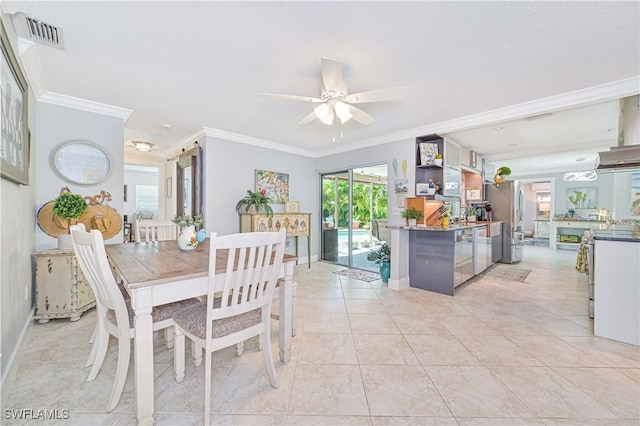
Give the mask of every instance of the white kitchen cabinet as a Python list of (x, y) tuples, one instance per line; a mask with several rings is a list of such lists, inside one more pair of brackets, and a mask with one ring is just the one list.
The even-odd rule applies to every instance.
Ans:
[(586, 230), (599, 229), (608, 229), (608, 223), (601, 221), (562, 220), (555, 220), (551, 222), (550, 247), (554, 249), (572, 249), (577, 250), (581, 241), (581, 237)]

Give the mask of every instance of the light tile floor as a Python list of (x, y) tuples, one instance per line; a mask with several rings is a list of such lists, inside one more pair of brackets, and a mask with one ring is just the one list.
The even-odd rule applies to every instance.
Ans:
[[(456, 296), (450, 297), (416, 289), (394, 292), (379, 281), (370, 283), (346, 278), (332, 272), (343, 268), (321, 262), (297, 266), (299, 324), (290, 364), (277, 363), (280, 388), (271, 389), (254, 342), (248, 343), (244, 356), (236, 357), (234, 348), (218, 352), (213, 370), (213, 423), (222, 424), (302, 425), (638, 425), (640, 396), (640, 348), (592, 336), (592, 321), (588, 319), (586, 277), (574, 271), (575, 253), (528, 245), (523, 262), (505, 267), (532, 269), (525, 284), (484, 277), (458, 289)], [(104, 411), (114, 376), (117, 347), (112, 342), (104, 367), (95, 382), (85, 382), (89, 369), (82, 368), (90, 350), (89, 340), (96, 313), (88, 313), (79, 321), (56, 320), (30, 327), (20, 357), (17, 374), (4, 408), (69, 409), (68, 421), (19, 421), (7, 419), (4, 411), (1, 424), (135, 424), (132, 366), (120, 404), (111, 414)], [(156, 424), (201, 424), (203, 420), (203, 369), (188, 364), (185, 381), (176, 385), (172, 371), (173, 351), (165, 349), (157, 337), (155, 355)], [(277, 349), (277, 321), (273, 321), (274, 345)]]

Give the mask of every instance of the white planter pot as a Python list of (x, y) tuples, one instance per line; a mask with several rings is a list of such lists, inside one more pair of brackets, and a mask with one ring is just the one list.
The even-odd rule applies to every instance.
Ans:
[(409, 226), (417, 226), (417, 219), (408, 219)]
[(66, 233), (68, 234), (62, 234), (58, 236), (58, 249), (63, 250), (73, 250), (73, 245), (71, 235), (71, 234)]

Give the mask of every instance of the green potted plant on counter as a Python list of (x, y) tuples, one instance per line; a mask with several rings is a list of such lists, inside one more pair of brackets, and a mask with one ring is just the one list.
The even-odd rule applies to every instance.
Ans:
[(269, 203), (269, 199), (267, 198), (265, 193), (258, 191), (254, 192), (247, 189), (247, 195), (236, 203), (236, 210), (238, 214), (249, 213), (264, 213), (268, 216), (273, 216), (273, 211)]
[(417, 220), (423, 217), (423, 213), (419, 210), (414, 207), (411, 207), (406, 209), (402, 212), (401, 216), (407, 220), (407, 225), (410, 226), (416, 226), (417, 224)]
[(380, 272), (383, 283), (387, 283), (390, 277), (390, 249), (389, 245), (385, 242), (376, 250), (372, 251), (367, 254), (367, 260), (372, 261), (380, 266)]

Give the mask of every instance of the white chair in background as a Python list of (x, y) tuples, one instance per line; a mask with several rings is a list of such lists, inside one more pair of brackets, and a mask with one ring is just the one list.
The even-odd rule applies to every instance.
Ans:
[[(130, 339), (134, 338), (133, 313), (129, 299), (126, 300), (117, 285), (108, 262), (102, 235), (97, 229), (86, 233), (79, 226), (71, 226), (71, 232), (74, 251), (79, 264), (96, 297), (97, 323), (93, 345), (88, 365), (93, 365), (87, 381), (94, 380), (101, 368), (106, 354), (110, 334), (118, 339), (118, 358), (116, 370), (116, 376), (107, 406), (107, 412), (112, 411), (117, 405), (120, 399), (126, 378), (129, 364), (130, 352)], [(174, 326), (172, 316), (176, 311), (199, 302), (196, 298), (187, 300), (154, 307), (152, 314), (154, 331)]]
[[(135, 234), (135, 242), (138, 243), (144, 241), (148, 242), (153, 241), (160, 241), (173, 240), (177, 239), (179, 229), (178, 225), (169, 220), (136, 220), (135, 227), (136, 225)], [(145, 236), (141, 239), (142, 230)]]
[[(176, 312), (173, 317), (175, 326), (174, 363), (177, 383), (184, 379), (185, 363), (185, 335), (195, 342), (195, 346), (205, 348), (205, 395), (204, 416), (205, 424), (210, 424), (211, 410), (211, 371), (212, 352), (240, 343), (254, 336), (260, 335), (260, 346), (264, 353), (264, 361), (271, 385), (277, 388), (278, 382), (272, 355), (270, 335), (270, 319), (271, 303), (282, 264), (286, 238), (286, 232), (283, 228), (280, 232), (260, 232), (233, 234), (219, 237), (215, 233), (211, 233), (210, 244), (209, 271), (207, 302), (193, 305)], [(228, 250), (225, 274), (216, 275), (216, 260), (219, 250)]]

